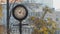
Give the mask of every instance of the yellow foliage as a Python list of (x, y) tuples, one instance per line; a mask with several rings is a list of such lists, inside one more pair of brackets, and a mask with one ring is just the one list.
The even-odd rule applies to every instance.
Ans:
[(0, 5), (0, 18), (1, 20), (3, 15), (2, 12), (2, 5)]
[(48, 34), (48, 31), (44, 31), (44, 34)]
[[(45, 6), (47, 7), (43, 8), (43, 11), (45, 11), (41, 18), (40, 19), (35, 17), (31, 17), (31, 19), (34, 23), (33, 22), (34, 26), (34, 30), (32, 34), (54, 34), (54, 33), (56, 30), (56, 22), (52, 20), (51, 20), (49, 17), (47, 21), (44, 20), (44, 18), (47, 12), (52, 13), (52, 11), (49, 7)], [(48, 27), (52, 26), (51, 27), (51, 28)]]
[[(34, 20), (34, 29), (33, 34), (39, 34), (43, 32), (43, 34), (48, 34), (50, 31), (50, 34), (54, 34), (54, 33), (56, 29), (56, 22), (52, 20), (49, 18), (48, 19), (46, 22), (45, 20), (33, 17), (32, 20), (33, 22)], [(53, 27), (51, 29), (46, 26), (51, 26)], [(48, 22), (47, 23), (47, 21), (48, 21)], [(49, 25), (47, 25), (47, 24), (48, 24)]]

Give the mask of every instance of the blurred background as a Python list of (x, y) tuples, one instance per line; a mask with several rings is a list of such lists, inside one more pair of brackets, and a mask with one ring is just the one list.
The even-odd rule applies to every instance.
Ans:
[[(57, 28), (60, 28), (60, 24), (59, 26), (60, 22), (60, 7), (58, 6), (60, 6), (59, 2), (60, 4), (59, 0), (9, 0), (10, 5), (9, 3), (10, 9), (9, 11), (11, 11), (13, 7), (17, 5), (18, 4), (22, 4), (27, 7), (28, 11), (28, 16), (22, 23), (30, 24), (29, 20), (27, 19), (32, 16), (39, 17), (41, 17), (43, 13), (43, 9), (42, 11), (43, 7), (47, 6), (55, 10), (52, 14), (48, 13), (47, 15), (46, 13), (45, 19), (48, 17), (52, 18), (53, 20), (57, 22), (58, 25)], [(0, 0), (0, 10), (1, 8), (0, 15), (0, 23), (1, 27), (0, 25), (1, 30), (0, 31), (3, 30), (4, 32), (4, 34), (6, 33), (7, 25), (6, 19), (7, 15), (7, 10), (6, 6), (7, 6), (6, 2), (8, 1), (4, 0)], [(14, 34), (19, 34), (19, 32), (18, 29), (19, 31), (19, 26), (12, 26), (19, 23), (19, 21), (15, 20), (13, 16), (12, 17), (12, 13), (11, 15), (9, 24), (11, 32), (9, 33)], [(23, 26), (22, 30), (23, 32), (23, 34), (31, 34), (32, 30), (33, 30), (32, 26), (28, 26), (30, 25), (26, 26)], [(60, 30), (56, 30), (55, 34), (60, 34)], [(14, 5), (13, 6), (13, 4), (14, 4)], [(33, 5), (34, 5), (34, 6), (33, 7)]]

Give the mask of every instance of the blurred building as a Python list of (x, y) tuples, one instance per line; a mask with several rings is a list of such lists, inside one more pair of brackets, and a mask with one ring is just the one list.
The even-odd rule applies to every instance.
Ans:
[[(48, 7), (53, 7), (53, 0), (9, 0), (10, 3), (13, 3), (14, 1), (18, 2), (29, 3), (38, 3), (46, 5), (50, 6)], [(5, 4), (6, 4), (7, 1), (5, 0), (0, 0), (0, 3)]]
[(53, 7), (53, 0), (23, 0), (30, 3), (38, 3), (46, 5), (50, 7)]

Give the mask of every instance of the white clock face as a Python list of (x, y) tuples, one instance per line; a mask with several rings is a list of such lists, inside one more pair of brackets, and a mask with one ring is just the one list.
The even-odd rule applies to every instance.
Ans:
[(22, 7), (17, 7), (15, 10), (14, 15), (18, 18), (24, 18), (26, 14), (26, 10)]

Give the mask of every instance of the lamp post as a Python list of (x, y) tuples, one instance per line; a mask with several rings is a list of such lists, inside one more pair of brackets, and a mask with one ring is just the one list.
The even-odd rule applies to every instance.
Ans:
[(7, 0), (7, 34), (10, 34), (9, 29), (9, 0)]

